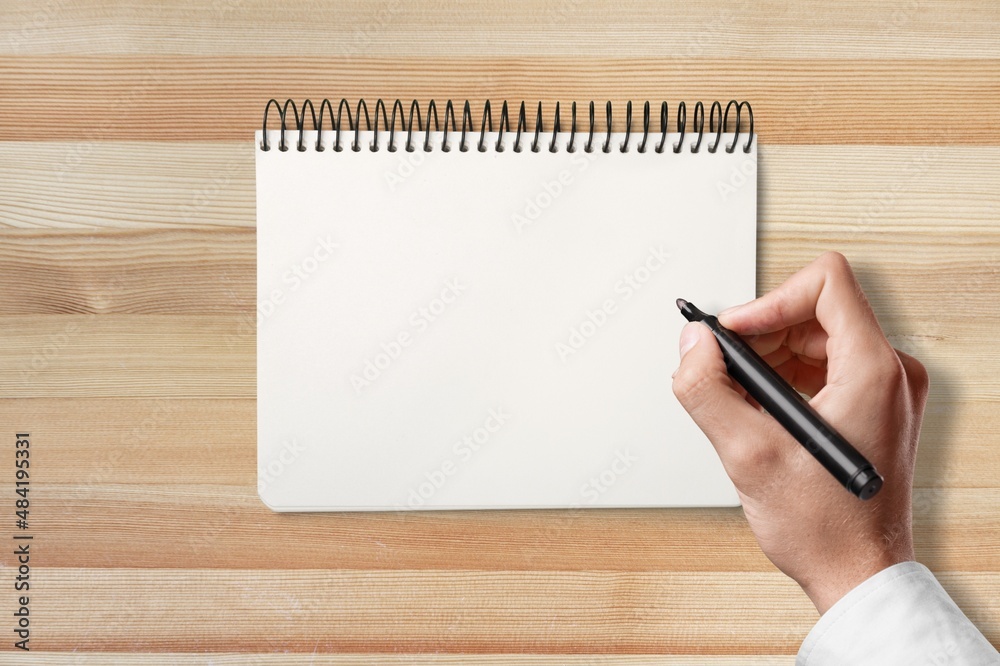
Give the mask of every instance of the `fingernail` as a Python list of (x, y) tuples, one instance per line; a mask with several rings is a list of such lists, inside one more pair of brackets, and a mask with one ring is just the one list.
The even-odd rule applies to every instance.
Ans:
[(699, 325), (695, 323), (688, 323), (682, 330), (679, 342), (679, 351), (681, 360), (689, 350), (695, 346), (699, 339), (698, 331), (694, 328)]

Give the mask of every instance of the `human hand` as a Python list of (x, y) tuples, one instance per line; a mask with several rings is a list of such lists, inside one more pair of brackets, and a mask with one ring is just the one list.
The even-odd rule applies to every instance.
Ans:
[(720, 348), (706, 325), (687, 323), (680, 338), (681, 363), (673, 378), (673, 392), (715, 447), (740, 496), (748, 523), (766, 557), (801, 586), (821, 614), (857, 585), (888, 566), (913, 559), (911, 520), (911, 488), (916, 451), (928, 385), (927, 372), (917, 360), (890, 347), (844, 255), (825, 253), (766, 296), (719, 314), (720, 323), (740, 334), (789, 384), (810, 397), (810, 404), (875, 466), (886, 480), (879, 494), (863, 502), (843, 488), (802, 445), (761, 409), (727, 373)]

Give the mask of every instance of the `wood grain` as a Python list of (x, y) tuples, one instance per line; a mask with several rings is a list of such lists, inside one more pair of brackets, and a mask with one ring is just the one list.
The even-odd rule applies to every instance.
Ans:
[[(611, 100), (621, 110), (628, 100), (752, 100), (760, 143), (783, 144), (996, 145), (1000, 140), (1000, 60), (828, 60), (698, 59), (679, 63), (660, 59), (504, 58), (348, 58), (271, 57), (99, 56), (40, 56), (11, 56), (0, 61), (0, 74), (7, 84), (0, 89), (0, 140), (73, 140), (85, 143), (113, 140), (246, 140), (261, 123), (264, 104), (270, 97), (370, 99), (469, 100), (480, 110), (485, 99), (542, 101), (551, 114), (557, 100), (563, 103)], [(624, 116), (620, 112), (613, 126), (623, 132)]]
[[(133, 651), (182, 651), (193, 643), (210, 651), (243, 651), (248, 647), (240, 637), (252, 634), (270, 652), (374, 652), (392, 648), (410, 652), (493, 653), (516, 644), (542, 654), (607, 653), (725, 654), (737, 650), (753, 654), (794, 651), (818, 617), (800, 588), (780, 573), (687, 573), (412, 571), (303, 570), (291, 572), (269, 570), (115, 569), (50, 568), (42, 570), (52, 594), (39, 595), (35, 613), (49, 625), (51, 634), (38, 648), (49, 650), (109, 650), (126, 642)], [(941, 583), (959, 602), (968, 616), (990, 633), (997, 631), (1000, 602), (983, 589), (1000, 586), (997, 574), (943, 573)], [(385, 642), (385, 629), (392, 628), (392, 643)]]
[(644, 57), (693, 59), (740, 56), (747, 58), (917, 58), (997, 58), (1000, 52), (994, 29), (1000, 17), (997, 4), (970, 0), (939, 3), (843, 1), (835, 3), (801, 2), (760, 10), (754, 3), (725, 0), (703, 0), (695, 12), (652, 0), (636, 0), (613, 12), (601, 0), (511, 1), (499, 8), (486, 3), (458, 3), (436, 6), (398, 1), (342, 0), (325, 6), (310, 0), (288, 0), (279, 4), (233, 0), (206, 3), (195, 0), (173, 0), (142, 7), (99, 0), (78, 0), (74, 2), (44, 2), (39, 5), (11, 4), (0, 6), (0, 55), (80, 54), (185, 54), (227, 56), (300, 54), (317, 57), (383, 55), (401, 58), (412, 56), (461, 57), (516, 54), (527, 57), (576, 55), (603, 58)]
[[(143, 230), (218, 227), (255, 227), (254, 148), (249, 132), (240, 142), (212, 143), (170, 142), (11, 142), (2, 144), (6, 160), (0, 162), (0, 228), (39, 230)], [(866, 238), (867, 232), (899, 233), (917, 228), (921, 233), (912, 238), (919, 242), (928, 232), (991, 239), (996, 232), (1000, 209), (995, 184), (1000, 177), (1000, 146), (872, 146), (762, 145), (759, 150), (759, 223), (766, 233), (798, 234), (824, 242)], [(27, 252), (35, 245), (30, 236), (18, 244), (16, 235), (5, 234), (0, 241)], [(86, 254), (83, 248), (64, 258), (73, 264)], [(54, 236), (33, 250), (43, 256)], [(783, 256), (780, 246), (773, 254)]]
[[(153, 484), (169, 489), (172, 485), (198, 484), (253, 487), (256, 482), (255, 402), (252, 398), (235, 399), (95, 398), (76, 397), (70, 398), (0, 398), (0, 421), (24, 426), (34, 423), (46, 441), (45, 479), (47, 483), (92, 486), (105, 482), (130, 485)], [(958, 489), (963, 488), (993, 489), (1000, 474), (1000, 451), (989, 437), (1000, 429), (1000, 412), (993, 401), (935, 394), (931, 396), (922, 431), (921, 448), (916, 470), (916, 486), (922, 488)], [(989, 559), (996, 553), (982, 552), (979, 556)]]
[[(621, 653), (724, 654), (736, 645), (747, 653), (794, 650), (817, 616), (797, 585), (778, 573), (681, 573), (414, 571), (303, 570), (292, 572), (267, 570), (115, 569), (50, 568), (43, 571), (52, 594), (40, 595), (34, 612), (48, 624), (52, 637), (40, 650), (112, 650), (124, 640), (136, 651), (179, 651), (193, 643), (212, 651), (243, 651), (247, 647), (238, 637), (260, 632), (259, 644), (269, 652), (385, 652), (384, 629), (392, 626), (392, 648), (409, 652), (492, 653), (515, 643), (534, 653)], [(993, 605), (980, 594), (969, 615), (981, 615)], [(223, 617), (216, 609), (230, 609)]]
[(144, 315), (25, 315), (0, 322), (0, 331), (5, 343), (0, 350), (0, 396), (26, 398), (47, 396), (108, 397), (154, 396), (159, 397), (253, 397), (255, 393), (255, 333), (252, 324), (242, 317), (229, 315), (186, 315), (178, 316)]
[[(419, 666), (433, 664), (472, 666), (791, 666), (795, 659), (790, 655), (751, 655), (736, 657), (691, 655), (621, 655), (604, 653), (596, 654), (557, 654), (551, 655), (505, 654), (498, 655), (394, 653), (291, 654), (287, 653), (237, 653), (215, 652), (205, 655), (186, 653), (137, 653), (128, 655), (112, 652), (74, 652), (71, 657), (65, 652), (53, 652), (32, 655), (30, 663), (45, 666), (64, 666), (68, 663), (78, 666), (121, 666), (137, 664), (141, 666), (269, 666), (389, 666), (397, 664)], [(12, 664), (20, 666), (23, 656), (0, 653), (0, 665)]]
[(81, 142), (10, 142), (2, 144), (5, 158), (0, 164), (0, 226), (35, 229), (154, 229), (214, 226), (255, 226), (253, 141), (226, 144), (188, 142), (174, 143), (85, 140)]
[[(612, 510), (592, 512), (526, 511), (404, 513), (282, 516), (267, 509), (256, 495), (256, 478), (237, 486), (174, 482), (169, 484), (121, 484), (112, 472), (101, 483), (51, 484), (42, 476), (48, 490), (35, 502), (37, 529), (46, 535), (45, 560), (47, 566), (117, 567), (215, 569), (266, 568), (280, 560), (283, 569), (348, 568), (368, 571), (406, 569), (440, 571), (471, 567), (491, 571), (576, 571), (775, 572), (774, 567), (759, 551), (740, 510)], [(996, 489), (917, 488), (914, 495), (914, 530), (919, 560), (936, 571), (994, 572), (1000, 540), (1000, 519), (994, 515), (1000, 494)], [(281, 533), (281, 540), (261, 539), (262, 534)], [(180, 470), (193, 467), (191, 460), (180, 460)], [(130, 452), (130, 457), (144, 458), (140, 450)], [(253, 462), (241, 466), (252, 475)]]
[[(39, 478), (47, 490), (35, 500), (40, 528), (47, 536), (46, 561), (49, 566), (114, 567), (125, 561), (131, 567), (264, 568), (279, 558), (284, 568), (431, 569), (472, 567), (483, 570), (774, 571), (755, 545), (739, 510), (528, 511), (278, 515), (269, 511), (256, 496), (255, 404), (253, 400), (0, 399), (0, 421), (20, 426), (45, 421), (33, 434), (46, 444), (36, 459)], [(914, 524), (920, 560), (937, 570), (994, 571), (1000, 543), (1000, 497), (995, 486), (1000, 457), (995, 447), (975, 445), (1000, 426), (995, 405), (962, 402), (928, 414), (917, 472)], [(950, 433), (945, 426), (951, 420), (974, 426)], [(260, 539), (262, 533), (281, 532), (281, 540)], [(9, 552), (0, 561), (9, 564)]]
[[(0, 332), (6, 343), (0, 350), (0, 397), (95, 397), (253, 397), (255, 393), (255, 334), (251, 315), (25, 315), (0, 320)], [(996, 324), (990, 319), (971, 319), (960, 324), (953, 319), (934, 322), (930, 330), (919, 328), (919, 313), (914, 313), (911, 328), (900, 334), (891, 326), (888, 334), (899, 339), (908, 350), (925, 349), (924, 363), (940, 373), (934, 389), (938, 395), (996, 402), (1000, 380), (995, 372), (997, 353), (983, 350), (979, 340), (988, 339)], [(959, 300), (975, 313), (975, 307), (989, 308), (989, 302), (967, 296)], [(980, 363), (964, 368), (960, 380), (951, 369), (974, 357)]]
[[(32, 664), (305, 664), (740, 665), (788, 664), (817, 616), (804, 596), (758, 550), (740, 509), (299, 514), (273, 514), (256, 497), (254, 132), (269, 97), (544, 100), (548, 127), (555, 101), (697, 100), (749, 98), (759, 134), (758, 292), (767, 291), (826, 248), (848, 254), (891, 342), (926, 363), (933, 382), (917, 460), (913, 521), (918, 554), (991, 641), (1000, 639), (1000, 355), (986, 344), (1000, 327), (1000, 5), (984, 1), (755, 3), (707, 0), (698, 7), (644, 0), (615, 5), (591, 0), (431, 3), (361, 0), (338, 2), (46, 0), (0, 4), (0, 398), (0, 422), (33, 432), (35, 541)], [(0, 552), (0, 588), (12, 589), (13, 554)], [(3, 642), (0, 664), (26, 663)], [(0, 497), (12, 497), (12, 484), (0, 469)], [(967, 317), (942, 315), (942, 300)]]
[(247, 228), (194, 230), (189, 228), (173, 230), (76, 232), (54, 231), (9, 231), (0, 238), (0, 282), (11, 286), (0, 297), (0, 307), (6, 306), (10, 314), (63, 313), (97, 314), (238, 313), (246, 316), (248, 333), (253, 335), (255, 303), (255, 232)]

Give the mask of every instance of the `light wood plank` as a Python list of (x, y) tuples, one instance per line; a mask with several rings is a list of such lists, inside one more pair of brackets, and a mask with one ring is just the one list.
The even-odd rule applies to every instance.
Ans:
[(11, 141), (0, 145), (0, 226), (33, 229), (128, 229), (255, 226), (254, 157), (253, 141), (248, 132), (246, 141), (229, 143), (188, 142), (169, 144), (145, 141), (117, 142), (89, 139), (78, 142), (53, 141), (49, 142)]
[[(325, 7), (309, 0), (130, 3), (99, 0), (0, 3), (0, 140), (0, 213), (0, 422), (29, 425), (36, 437), (38, 558), (31, 664), (153, 664), (789, 664), (816, 615), (802, 593), (763, 558), (738, 510), (276, 515), (255, 494), (253, 130), (271, 96), (431, 98), (545, 100), (549, 127), (553, 101), (615, 100), (615, 127), (623, 127), (625, 99), (750, 99), (761, 138), (758, 290), (765, 291), (826, 248), (842, 249), (851, 259), (892, 342), (927, 363), (933, 382), (917, 465), (914, 526), (918, 557), (931, 565), (962, 608), (995, 644), (1000, 640), (1000, 384), (1000, 357), (986, 345), (1000, 324), (1000, 113), (1000, 5), (969, 0), (942, 2), (737, 3), (708, 0), (697, 7), (640, 0), (613, 7), (597, 0), (477, 2), (440, 7), (396, 0), (349, 0)], [(11, 585), (10, 553), (0, 555), (0, 587)], [(0, 648), (0, 664), (26, 662), (7, 645)], [(973, 320), (940, 314), (941, 299)]]
[[(234, 398), (255, 396), (255, 331), (247, 317), (238, 315), (92, 315), (21, 315), (0, 320), (0, 332), (6, 343), (0, 350), (0, 398), (27, 397), (190, 397)], [(974, 400), (995, 402), (1000, 394), (999, 355), (983, 347), (981, 340), (989, 339), (997, 326), (990, 292), (971, 293), (962, 301), (968, 308), (968, 318), (938, 319), (935, 303), (911, 305), (934, 324), (925, 328), (916, 314), (903, 333), (906, 348), (913, 349), (931, 370), (933, 396), (950, 400)], [(899, 329), (888, 326), (890, 337), (900, 336)], [(875, 309), (883, 310), (878, 299)]]
[[(45, 478), (48, 483), (98, 485), (102, 483), (169, 485), (178, 484), (242, 485), (249, 487), (256, 485), (255, 404), (254, 398), (201, 400), (193, 399), (48, 398), (20, 399), (0, 399), (0, 421), (37, 432), (46, 442)], [(947, 400), (947, 396), (932, 394), (925, 416), (915, 478), (918, 488), (1000, 488), (1000, 451), (995, 436), (1000, 430), (1000, 411), (995, 400)]]
[[(739, 571), (774, 572), (774, 568), (759, 550), (740, 509), (708, 509), (341, 513), (274, 514), (257, 497), (255, 480), (240, 485), (120, 483), (113, 477), (100, 483), (53, 484), (47, 480), (52, 457), (43, 455), (36, 465), (43, 490), (32, 499), (32, 527), (45, 537), (45, 566), (172, 568), (267, 568), (280, 561), (282, 569), (323, 568), (445, 570), (470, 567), (493, 571), (655, 571), (716, 572)], [(937, 570), (1000, 571), (1000, 517), (997, 513), (1000, 489), (917, 488), (914, 493), (914, 536), (918, 560)], [(261, 539), (261, 534), (279, 534), (281, 539)], [(0, 561), (13, 562), (9, 552)]]
[(9, 286), (0, 292), (0, 308), (8, 314), (73, 313), (100, 314), (241, 313), (251, 334), (255, 325), (256, 296), (255, 269), (255, 234), (252, 228), (188, 228), (171, 230), (84, 231), (10, 230), (0, 232), (0, 283)]
[[(160, 228), (251, 227), (255, 226), (254, 147), (249, 133), (239, 141), (222, 143), (104, 142), (81, 144), (70, 142), (0, 142), (0, 190), (0, 227), (35, 229), (143, 229)], [(763, 145), (759, 156), (760, 228), (770, 241), (799, 237), (830, 245), (848, 240), (862, 239), (870, 232), (891, 232), (908, 242), (920, 239), (912, 231), (968, 236), (972, 233), (995, 234), (1000, 213), (1000, 194), (994, 185), (1000, 178), (1000, 147), (926, 146), (863, 146)]]
[[(169, 230), (86, 231), (8, 230), (0, 232), (0, 282), (10, 286), (0, 293), (0, 307), (9, 315), (62, 314), (236, 314), (252, 333), (258, 314), (255, 289), (255, 238), (254, 229), (185, 229)], [(953, 213), (953, 226), (941, 229), (926, 225), (900, 243), (901, 229), (880, 225), (864, 228), (818, 220), (760, 223), (759, 242), (758, 292), (769, 290), (828, 248), (837, 247), (849, 255), (883, 318), (883, 325), (899, 346), (918, 351), (921, 346), (942, 342), (942, 332), (926, 316), (943, 296), (972, 309), (978, 316), (993, 317), (991, 302), (1000, 287), (1000, 227), (985, 219), (963, 219)]]
[[(552, 572), (415, 571), (130, 569), (35, 568), (47, 587), (32, 598), (32, 612), (46, 633), (37, 637), (37, 650), (180, 651), (194, 644), (207, 651), (244, 650), (243, 636), (255, 636), (265, 651), (312, 652), (398, 652), (489, 653), (521, 646), (522, 651), (547, 654), (599, 652), (684, 654), (793, 653), (816, 619), (816, 611), (795, 584), (781, 574)], [(971, 605), (974, 615), (991, 606), (979, 595)], [(983, 593), (997, 589), (996, 581), (984, 574)]]
[[(13, 56), (0, 61), (0, 140), (75, 140), (87, 143), (112, 140), (247, 140), (260, 124), (264, 104), (270, 97), (374, 99), (470, 99), (477, 110), (485, 100), (542, 100), (551, 115), (555, 102), (610, 100), (622, 111), (627, 100), (710, 100), (746, 99), (752, 102), (762, 143), (929, 145), (940, 144), (996, 145), (1000, 140), (1000, 86), (1000, 60), (837, 60), (695, 59), (682, 65), (654, 58), (612, 59), (498, 57), (494, 58), (315, 58), (291, 56), (185, 57)], [(618, 111), (614, 127), (624, 130), (624, 113)]]
[(235, 315), (89, 315), (25, 315), (0, 320), (0, 335), (5, 343), (0, 349), (0, 397), (203, 397), (255, 397), (255, 330), (247, 318)]
[[(80, 499), (89, 497), (90, 489), (99, 490), (103, 484), (146, 485), (161, 491), (175, 485), (256, 486), (256, 400), (252, 398), (203, 400), (190, 398), (159, 399), (117, 398), (24, 398), (0, 399), (0, 421), (19, 431), (29, 431), (45, 442), (33, 455), (45, 484), (76, 484)], [(10, 479), (0, 478), (0, 485)]]
[[(794, 655), (761, 655), (732, 657), (691, 655), (618, 655), (605, 653), (540, 655), (520, 654), (483, 655), (477, 654), (387, 654), (355, 653), (351, 654), (225, 653), (198, 654), (182, 653), (144, 653), (128, 654), (105, 652), (32, 652), (27, 663), (43, 666), (127, 666), (136, 664), (142, 666), (376, 666), (400, 664), (411, 666), (438, 665), (487, 666), (793, 666)], [(0, 652), (0, 665), (10, 664), (24, 666), (26, 656)]]
[[(418, 571), (93, 569), (41, 567), (35, 570), (47, 586), (32, 598), (32, 612), (46, 632), (38, 637), (38, 650), (180, 651), (193, 645), (208, 651), (235, 651), (246, 647), (242, 637), (253, 636), (269, 651), (310, 652), (399, 652), (490, 653), (517, 645), (530, 652), (549, 654), (597, 652), (682, 654), (793, 653), (818, 616), (805, 596), (791, 580), (779, 573), (679, 573)], [(942, 584), (989, 639), (1000, 639), (1000, 574), (942, 573)]]
[[(182, 566), (263, 567), (279, 558), (285, 567), (440, 568), (453, 561), (485, 569), (772, 570), (755, 545), (738, 510), (522, 512), (387, 514), (273, 514), (257, 499), (253, 401), (140, 400), (0, 400), (0, 420), (31, 432), (38, 442), (35, 468), (47, 491), (35, 499), (35, 518), (48, 539), (46, 560), (53, 565), (178, 567)], [(962, 403), (954, 420), (984, 433), (955, 441), (945, 441), (925, 426), (916, 479), (936, 486), (917, 490), (914, 501), (916, 541), (920, 560), (939, 569), (998, 570), (1000, 548), (997, 506), (998, 450), (985, 433), (997, 431), (998, 411), (992, 406), (972, 410)], [(978, 483), (993, 487), (989, 491), (938, 487)], [(260, 533), (282, 532), (281, 541), (259, 540)], [(201, 527), (193, 531), (183, 527), (193, 522)], [(580, 545), (602, 543), (602, 549)]]
[(164, 55), (187, 54), (224, 56), (298, 53), (311, 56), (418, 56), (440, 57), (518, 54), (537, 57), (575, 53), (589, 57), (717, 58), (722, 57), (773, 58), (976, 58), (1000, 56), (1000, 46), (992, 29), (1000, 20), (997, 4), (968, 1), (926, 4), (903, 0), (877, 3), (855, 0), (834, 3), (800, 2), (785, 6), (711, 0), (699, 3), (697, 13), (684, 4), (645, 0), (618, 7), (612, 16), (600, 0), (557, 2), (456, 3), (445, 6), (391, 1), (349, 0), (326, 6), (305, 0), (274, 3), (234, 1), (205, 3), (194, 0), (159, 2), (154, 8), (95, 0), (77, 0), (71, 3), (7, 4), (0, 11), (0, 55), (75, 54), (79, 53)]

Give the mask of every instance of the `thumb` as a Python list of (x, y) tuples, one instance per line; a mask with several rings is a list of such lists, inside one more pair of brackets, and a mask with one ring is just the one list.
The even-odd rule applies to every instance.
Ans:
[(687, 323), (681, 334), (681, 362), (673, 378), (673, 392), (681, 404), (714, 445), (728, 471), (739, 460), (763, 459), (764, 450), (774, 446), (773, 421), (746, 401), (727, 372), (720, 347), (708, 327), (699, 323)]

